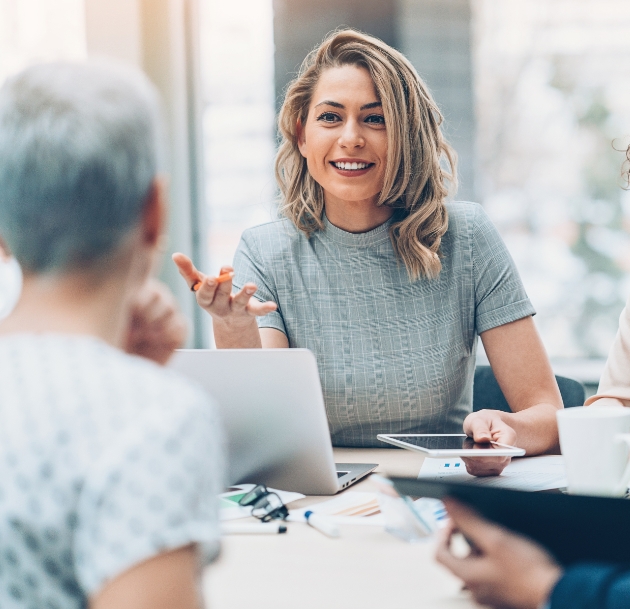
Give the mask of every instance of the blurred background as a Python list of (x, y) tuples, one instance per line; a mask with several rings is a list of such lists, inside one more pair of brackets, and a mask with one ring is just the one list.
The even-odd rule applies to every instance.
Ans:
[[(328, 32), (345, 24), (375, 35), (404, 52), (430, 87), (445, 116), (446, 133), (459, 155), (460, 199), (480, 201), (498, 227), (519, 268), (537, 312), (536, 321), (557, 371), (595, 385), (614, 335), (621, 310), (630, 291), (630, 193), (624, 190), (621, 169), (630, 137), (630, 4), (628, 0), (187, 0), (0, 0), (0, 80), (34, 62), (108, 55), (142, 67), (162, 91), (169, 128), (172, 211), (168, 253), (179, 250), (193, 256), (200, 267), (216, 273), (220, 265), (230, 263), (243, 229), (274, 218), (276, 191), (272, 168), (276, 142), (274, 120), (284, 89), (305, 56)], [(176, 292), (194, 330), (190, 345), (201, 347), (213, 344), (208, 321), (193, 305), (190, 294), (166, 257), (162, 276)]]

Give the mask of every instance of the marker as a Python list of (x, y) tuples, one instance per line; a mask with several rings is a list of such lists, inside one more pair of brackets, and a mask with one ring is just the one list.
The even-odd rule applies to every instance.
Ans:
[[(229, 272), (220, 275), (215, 279), (216, 283), (220, 284), (233, 278), (234, 274), (233, 272)], [(191, 291), (195, 292), (199, 290), (202, 284), (202, 281), (198, 280), (191, 286)]]
[(339, 527), (326, 517), (320, 514), (316, 514), (309, 510), (304, 513), (307, 524), (319, 531), (323, 534), (333, 538), (340, 537), (340, 532)]
[(234, 534), (283, 534), (287, 532), (287, 526), (277, 521), (272, 522), (262, 523), (241, 523), (227, 522), (221, 524), (221, 531), (223, 535)]

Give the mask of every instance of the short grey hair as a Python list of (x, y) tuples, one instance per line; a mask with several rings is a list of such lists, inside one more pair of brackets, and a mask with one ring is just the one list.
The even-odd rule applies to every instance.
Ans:
[(139, 221), (143, 207), (160, 166), (163, 152), (163, 137), (159, 99), (156, 89), (139, 70), (108, 62), (79, 64), (69, 63), (42, 64), (29, 68), (7, 80), (0, 90), (0, 234), (26, 273), (63, 272), (88, 266), (110, 254)]

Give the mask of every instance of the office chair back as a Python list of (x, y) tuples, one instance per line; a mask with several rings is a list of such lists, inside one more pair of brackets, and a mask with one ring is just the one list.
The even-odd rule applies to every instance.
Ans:
[[(473, 411), (477, 411), (483, 409), (491, 409), (512, 412), (505, 398), (490, 366), (477, 366), (475, 372), (473, 391)], [(585, 399), (585, 393), (584, 386), (579, 381), (569, 378), (560, 376), (556, 376), (557, 381), (563, 402), (565, 408), (579, 406), (583, 406)]]

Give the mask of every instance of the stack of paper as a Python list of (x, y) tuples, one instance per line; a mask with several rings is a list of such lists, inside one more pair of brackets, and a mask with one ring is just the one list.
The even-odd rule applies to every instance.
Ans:
[(551, 455), (547, 456), (514, 458), (500, 476), (482, 477), (475, 477), (466, 472), (465, 464), (458, 458), (443, 459), (425, 458), (418, 479), (442, 480), (471, 482), (478, 485), (485, 486), (508, 488), (529, 491), (539, 491), (566, 487), (566, 477), (562, 455)]

